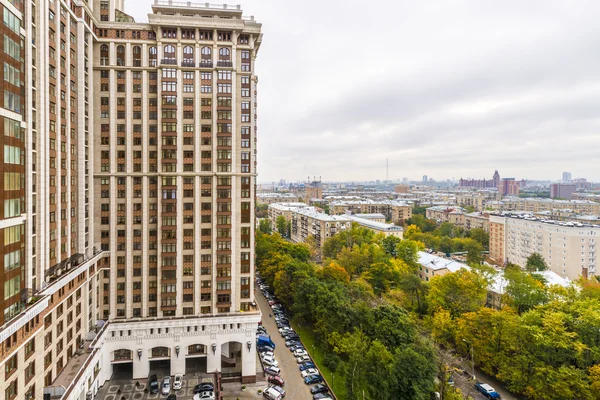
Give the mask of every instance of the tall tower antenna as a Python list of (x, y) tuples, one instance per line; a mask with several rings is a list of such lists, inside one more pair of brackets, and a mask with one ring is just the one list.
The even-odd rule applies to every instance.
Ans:
[(386, 181), (390, 182), (389, 181), (389, 160), (390, 159), (386, 158)]

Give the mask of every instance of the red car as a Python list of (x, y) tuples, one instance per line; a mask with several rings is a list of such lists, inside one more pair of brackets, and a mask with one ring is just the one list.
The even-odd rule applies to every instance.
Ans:
[(277, 375), (278, 376), (271, 376), (268, 378), (268, 382), (275, 385), (282, 386), (280, 387), (284, 386), (284, 381), (281, 377)]

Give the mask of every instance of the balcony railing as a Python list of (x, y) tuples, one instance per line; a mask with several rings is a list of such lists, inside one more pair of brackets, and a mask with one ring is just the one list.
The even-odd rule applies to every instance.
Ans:
[(193, 60), (184, 60), (181, 62), (181, 66), (184, 67), (195, 67), (195, 64)]
[(204, 61), (204, 60), (200, 62), (199, 65), (200, 68), (213, 68), (213, 62), (211, 61)]
[(177, 65), (177, 60), (175, 59), (162, 59), (161, 62), (161, 64), (170, 65)]
[(217, 64), (217, 66), (222, 67), (233, 67), (233, 63), (230, 61), (218, 61)]

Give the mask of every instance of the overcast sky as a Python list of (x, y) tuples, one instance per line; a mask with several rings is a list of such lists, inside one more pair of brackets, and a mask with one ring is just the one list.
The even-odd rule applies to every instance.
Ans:
[[(306, 180), (307, 176), (321, 176), (324, 181), (386, 179), (385, 158), (389, 159), (389, 179), (419, 179), (425, 174), (435, 179), (469, 177), (490, 178), (496, 168), (503, 177), (559, 180), (563, 171), (569, 171), (576, 177), (600, 180), (600, 1), (481, 1), (462, 1), (246, 0), (241, 3), (243, 11), (263, 23), (263, 42), (257, 58), (258, 90), (258, 182)], [(151, 0), (126, 0), (126, 11), (140, 21), (147, 21)]]

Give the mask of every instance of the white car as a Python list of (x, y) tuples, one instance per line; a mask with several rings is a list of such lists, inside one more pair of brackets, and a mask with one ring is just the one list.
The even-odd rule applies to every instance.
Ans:
[(298, 349), (300, 350), (296, 350), (293, 352), (294, 356), (295, 357), (299, 357), (303, 356), (308, 355), (307, 351), (303, 349)]
[(205, 391), (194, 395), (193, 400), (215, 400), (215, 397), (214, 392)]
[(299, 365), (300, 364), (311, 360), (309, 356), (308, 355), (304, 355), (300, 357), (297, 357), (296, 360)]
[(308, 376), (315, 375), (319, 375), (319, 371), (315, 368), (309, 368), (301, 372), (301, 374), (302, 378), (306, 378)]
[(293, 329), (290, 327), (283, 327), (278, 330), (280, 334), (283, 334), (285, 331), (285, 333), (289, 332), (293, 332)]
[(171, 378), (172, 377), (168, 376), (163, 379), (163, 380), (161, 388), (161, 392), (163, 395), (167, 395), (170, 393), (171, 385)]
[(173, 385), (173, 390), (180, 390), (182, 387), (183, 380), (183, 376), (181, 374), (177, 374), (174, 376)]
[(271, 366), (278, 367), (278, 363), (275, 359), (274, 357), (266, 357), (264, 358), (263, 359), (263, 363), (267, 366)]
[(274, 357), (274, 353), (271, 351), (266, 351), (268, 352), (264, 352), (260, 353), (262, 358), (270, 357)]

